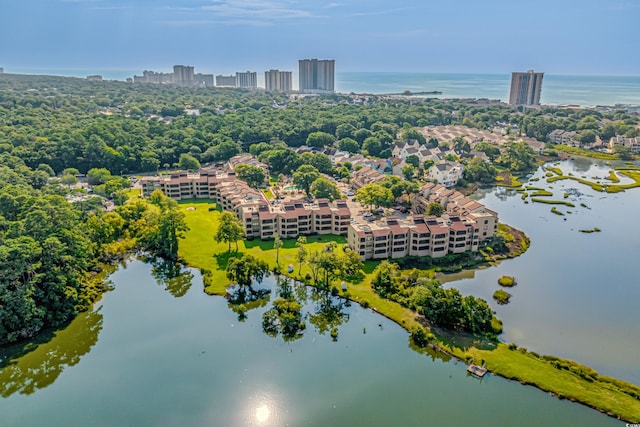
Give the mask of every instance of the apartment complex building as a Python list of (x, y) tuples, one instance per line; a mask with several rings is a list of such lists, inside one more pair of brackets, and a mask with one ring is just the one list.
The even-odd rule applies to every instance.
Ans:
[(361, 188), (365, 185), (373, 183), (378, 183), (383, 180), (386, 175), (374, 169), (369, 166), (365, 166), (358, 170), (354, 171), (351, 175), (351, 185), (354, 190), (357, 190)]
[(335, 60), (304, 59), (299, 61), (299, 91), (303, 93), (330, 93), (334, 92), (335, 68)]
[(424, 212), (429, 203), (438, 202), (446, 209), (441, 217), (427, 216), (418, 213), (402, 218), (388, 216), (377, 221), (367, 221), (356, 217), (349, 226), (347, 237), (348, 243), (352, 249), (358, 252), (363, 259), (377, 259), (398, 258), (408, 256), (427, 256), (436, 258), (451, 253), (474, 252), (478, 251), (480, 243), (493, 237), (497, 229), (498, 221), (497, 213), (488, 209), (483, 205), (439, 184), (429, 183), (422, 187), (420, 193), (414, 200), (414, 212)]
[(292, 72), (290, 71), (271, 70), (265, 72), (265, 90), (269, 91), (280, 92), (292, 92)]
[(449, 253), (461, 253), (467, 251), (477, 251), (480, 243), (480, 228), (474, 221), (456, 216), (448, 216), (439, 218), (432, 216), (413, 215), (403, 219), (392, 216), (388, 216), (374, 223), (354, 223), (349, 226), (347, 237), (348, 245), (365, 260), (370, 259), (378, 259), (399, 258), (409, 256), (427, 256), (435, 258), (444, 256)]
[(226, 75), (217, 75), (216, 78), (216, 86), (221, 87), (236, 87), (236, 76), (234, 75), (224, 76)]
[(173, 83), (182, 86), (193, 86), (195, 82), (194, 70), (194, 66), (175, 65), (173, 68)]
[(144, 196), (148, 197), (156, 190), (160, 190), (169, 197), (175, 200), (198, 198), (212, 198), (224, 210), (234, 212), (242, 222), (247, 238), (271, 239), (275, 231), (283, 238), (295, 238), (300, 235), (327, 234), (346, 235), (348, 226), (351, 222), (351, 214), (345, 200), (339, 200), (332, 203), (325, 199), (319, 199), (312, 203), (308, 203), (302, 200), (278, 201), (273, 200), (269, 202), (261, 191), (249, 187), (244, 181), (238, 180), (233, 173), (219, 173), (202, 171), (198, 174), (190, 174), (183, 172), (164, 177), (143, 177), (141, 181)]
[(543, 73), (537, 72), (537, 73), (532, 70), (525, 72), (513, 72), (512, 76), (510, 92), (509, 103), (514, 106), (523, 105), (527, 106), (532, 105), (540, 105), (540, 97), (543, 77)]
[(307, 203), (303, 200), (293, 200), (275, 204), (271, 204), (264, 202), (242, 208), (239, 215), (245, 229), (246, 238), (252, 238), (271, 239), (276, 232), (281, 238), (295, 238), (301, 235), (324, 234), (346, 235), (351, 219), (351, 213), (345, 200), (339, 200), (332, 203), (327, 199), (318, 199), (313, 203)]
[(245, 71), (247, 72), (236, 72), (236, 83), (237, 87), (244, 88), (257, 88), (257, 73), (255, 72)]

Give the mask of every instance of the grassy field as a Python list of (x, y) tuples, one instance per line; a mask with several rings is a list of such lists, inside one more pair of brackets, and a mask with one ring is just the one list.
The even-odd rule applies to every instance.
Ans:
[[(484, 365), (494, 374), (519, 381), (524, 384), (530, 384), (563, 398), (574, 400), (620, 417), (629, 422), (640, 422), (640, 400), (623, 391), (633, 389), (633, 385), (622, 382), (616, 384), (605, 381), (584, 379), (572, 372), (556, 368), (551, 362), (526, 351), (510, 349), (507, 345), (499, 344), (494, 350), (481, 350), (473, 347), (468, 349), (451, 347), (441, 342), (435, 342), (438, 347), (462, 360)], [(224, 271), (230, 258), (249, 253), (266, 261), (272, 269), (276, 264), (273, 242), (257, 240), (238, 242), (238, 253), (234, 243), (230, 252), (227, 244), (218, 244), (213, 240), (220, 214), (212, 201), (184, 201), (179, 204), (184, 211), (190, 230), (180, 244), (179, 255), (184, 262), (193, 267), (208, 271), (204, 291), (210, 294), (225, 294), (225, 288), (229, 283)], [(365, 277), (360, 283), (348, 283), (346, 292), (341, 294), (383, 315), (409, 330), (414, 326), (421, 323), (416, 313), (394, 302), (381, 298), (370, 286), (371, 274), (379, 262), (367, 261), (364, 266)], [(289, 264), (293, 264), (295, 270), (290, 276), (297, 278), (304, 277), (311, 270), (303, 264), (301, 272), (295, 258), (297, 252), (296, 239), (285, 239), (280, 250), (280, 264), (284, 273)], [(308, 236), (307, 252), (319, 250), (329, 241), (335, 241), (339, 246), (347, 242), (342, 236)]]

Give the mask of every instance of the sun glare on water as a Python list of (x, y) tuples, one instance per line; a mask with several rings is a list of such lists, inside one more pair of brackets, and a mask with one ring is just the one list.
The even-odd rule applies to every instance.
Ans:
[(256, 408), (255, 417), (257, 422), (261, 424), (265, 423), (269, 418), (270, 416), (270, 411), (269, 407), (265, 404), (264, 404)]

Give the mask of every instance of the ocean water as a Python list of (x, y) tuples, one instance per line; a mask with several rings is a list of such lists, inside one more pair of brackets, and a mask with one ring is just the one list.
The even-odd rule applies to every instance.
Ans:
[[(420, 92), (441, 91), (442, 95), (433, 95), (439, 98), (487, 98), (508, 101), (511, 74), (492, 74), (424, 73), (355, 72), (336, 73), (336, 91), (340, 92), (371, 93), (375, 94), (392, 93), (400, 93), (404, 91)], [(640, 104), (640, 76), (577, 76), (544, 74), (540, 103), (553, 105), (564, 104), (575, 104), (584, 106), (626, 104)]]
[[(335, 90), (340, 93), (368, 93), (375, 94), (400, 93), (406, 90), (414, 92), (425, 92), (438, 91), (443, 93), (432, 97), (445, 98), (484, 98), (508, 101), (511, 74), (449, 73), (368, 72), (338, 72), (335, 77)], [(541, 103), (550, 105), (573, 104), (584, 106), (628, 104), (640, 104), (640, 76), (582, 76), (545, 74), (543, 80)], [(125, 80), (135, 74), (142, 75), (142, 70), (118, 69), (81, 69), (5, 68), (6, 73), (57, 75), (83, 78), (89, 75), (97, 74), (102, 75), (105, 80)], [(264, 87), (263, 73), (258, 71), (258, 87)], [(294, 89), (297, 88), (298, 75), (294, 70)], [(199, 72), (211, 72), (206, 70), (195, 70)]]

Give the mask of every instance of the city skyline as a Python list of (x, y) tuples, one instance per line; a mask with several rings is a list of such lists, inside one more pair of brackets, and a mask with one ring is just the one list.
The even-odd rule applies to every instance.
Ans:
[(619, 1), (605, 3), (596, 1), (542, 0), (534, 6), (501, 0), (479, 3), (466, 0), (456, 3), (399, 0), (390, 5), (382, 0), (323, 3), (318, 1), (302, 2), (291, 0), (166, 0), (162, 3), (149, 0), (26, 0), (5, 4), (0, 22), (7, 35), (0, 40), (0, 64), (8, 73), (29, 70), (86, 70), (88, 74), (110, 70), (163, 69), (167, 63), (192, 64), (208, 73), (225, 74), (244, 69), (294, 69), (297, 58), (334, 58), (340, 65), (341, 72), (361, 71), (474, 73), (505, 73), (513, 70), (544, 69), (546, 74), (585, 75), (640, 75), (640, 58), (628, 52), (635, 37), (635, 18), (640, 10), (640, 3)]

